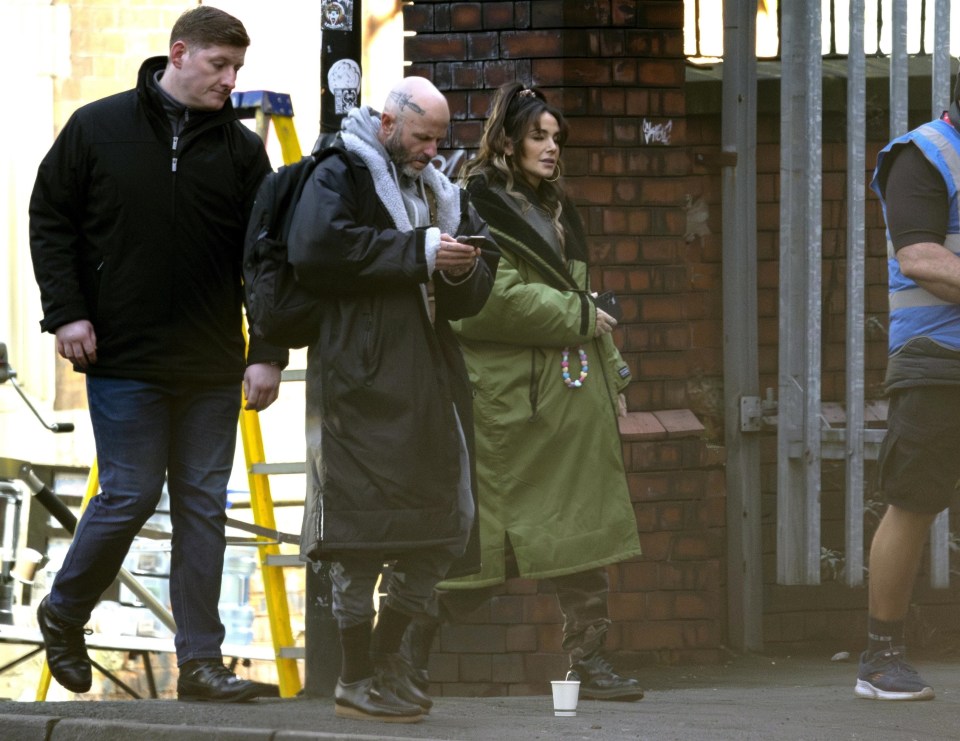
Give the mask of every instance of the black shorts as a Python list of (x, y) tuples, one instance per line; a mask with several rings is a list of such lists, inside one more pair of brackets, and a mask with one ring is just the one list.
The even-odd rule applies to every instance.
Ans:
[(960, 385), (942, 385), (904, 388), (894, 391), (890, 399), (887, 424), (888, 429), (879, 451), (877, 472), (879, 494), (886, 502), (911, 512), (935, 514), (950, 506), (960, 479)]

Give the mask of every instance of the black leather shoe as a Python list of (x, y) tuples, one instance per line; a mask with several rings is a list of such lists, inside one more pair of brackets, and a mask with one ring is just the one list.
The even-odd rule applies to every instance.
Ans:
[(86, 649), (84, 635), (90, 632), (86, 630), (83, 625), (72, 624), (62, 620), (53, 614), (48, 605), (48, 597), (44, 597), (38, 606), (37, 613), (38, 624), (45, 643), (47, 663), (51, 674), (56, 681), (65, 688), (76, 693), (84, 693), (90, 690), (92, 682), (91, 664)]
[(405, 658), (399, 653), (389, 653), (385, 654), (371, 653), (371, 660), (383, 686), (389, 688), (397, 697), (406, 702), (419, 706), (424, 714), (428, 713), (433, 703), (427, 694), (417, 686), (414, 680), (415, 670)]
[(567, 680), (580, 680), (579, 694), (581, 698), (590, 699), (628, 701), (635, 701), (643, 698), (644, 693), (636, 679), (622, 677), (615, 672), (612, 666), (598, 651), (573, 665), (567, 675)]
[(178, 699), (184, 701), (243, 702), (259, 697), (269, 696), (265, 689), (272, 686), (239, 678), (220, 662), (213, 660), (194, 660), (187, 662), (181, 667), (177, 685)]
[(382, 685), (379, 675), (375, 675), (345, 685), (339, 678), (335, 690), (335, 715), (339, 717), (364, 720), (399, 723), (413, 723), (421, 721), (423, 717), (420, 706), (400, 699), (388, 688)]

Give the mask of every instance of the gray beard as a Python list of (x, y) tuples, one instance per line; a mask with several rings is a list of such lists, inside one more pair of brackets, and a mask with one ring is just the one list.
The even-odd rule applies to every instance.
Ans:
[(402, 176), (410, 182), (414, 182), (418, 180), (422, 174), (422, 170), (415, 169), (411, 164), (408, 163), (403, 165), (399, 166), (399, 170)]
[(422, 173), (422, 170), (415, 169), (408, 158), (406, 152), (399, 146), (398, 141), (398, 132), (387, 139), (384, 143), (384, 148), (391, 160), (402, 176), (411, 182), (417, 181)]

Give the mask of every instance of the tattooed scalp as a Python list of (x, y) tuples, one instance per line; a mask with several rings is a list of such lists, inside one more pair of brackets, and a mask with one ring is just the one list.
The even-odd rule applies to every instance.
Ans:
[(394, 91), (389, 94), (396, 105), (398, 111), (405, 113), (408, 109), (422, 116), (426, 113), (424, 109), (414, 101), (412, 95), (403, 92)]

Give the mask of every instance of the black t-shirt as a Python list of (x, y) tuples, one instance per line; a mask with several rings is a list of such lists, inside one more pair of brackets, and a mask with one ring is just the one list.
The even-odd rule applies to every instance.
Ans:
[(944, 243), (947, 231), (948, 215), (948, 191), (942, 175), (914, 143), (894, 148), (887, 156), (893, 160), (889, 163), (885, 162), (880, 174), (880, 186), (886, 205), (887, 224), (895, 249), (922, 242)]
[[(896, 147), (890, 152), (879, 175), (879, 184), (885, 200), (887, 227), (895, 249), (922, 242), (945, 243), (949, 215), (948, 192), (943, 176), (914, 143)], [(885, 383), (887, 390), (916, 386), (960, 383), (960, 353), (943, 347), (929, 339), (921, 337), (909, 341), (903, 348), (889, 358)]]

